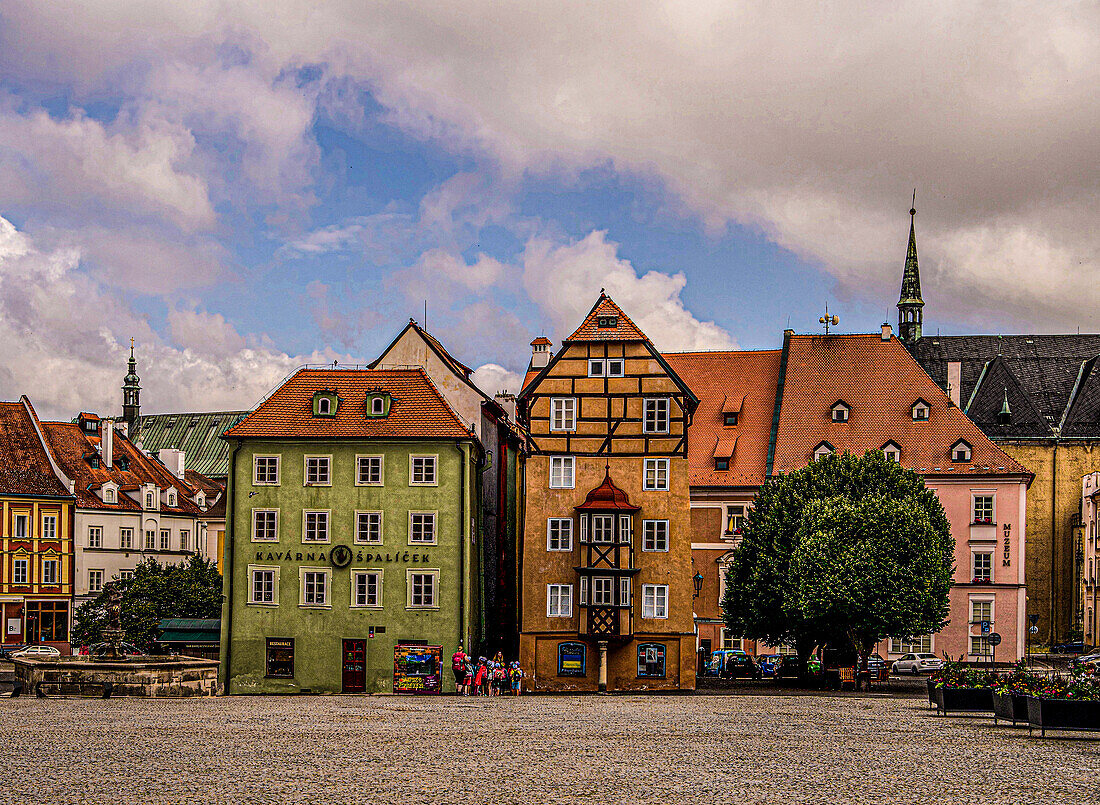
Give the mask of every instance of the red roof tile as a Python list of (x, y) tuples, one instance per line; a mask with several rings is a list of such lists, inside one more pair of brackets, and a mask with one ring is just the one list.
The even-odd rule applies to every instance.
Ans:
[[(177, 507), (160, 504), (160, 512), (193, 515), (202, 513), (189, 498), (195, 493), (192, 487), (172, 474), (166, 467), (137, 448), (121, 432), (115, 431), (113, 441), (114, 460), (110, 469), (102, 464), (97, 468), (91, 466), (87, 457), (100, 454), (101, 437), (86, 434), (77, 423), (43, 422), (42, 429), (55, 459), (65, 474), (74, 481), (78, 507), (128, 511), (139, 511), (143, 507), (123, 493), (117, 496), (117, 503), (106, 503), (95, 492), (110, 481), (118, 485), (121, 491), (134, 490), (147, 483), (152, 483), (162, 490), (172, 486), (179, 491)], [(129, 467), (125, 470), (119, 469), (118, 458), (125, 458)]]
[(18, 402), (0, 402), (0, 495), (18, 495), (22, 494), (70, 497), (68, 490), (55, 475), (48, 456), (35, 429), (35, 416), (30, 403)]
[[(419, 439), (469, 439), (472, 434), (445, 401), (422, 368), (369, 370), (305, 369), (298, 371), (242, 421), (226, 432), (225, 438), (326, 439), (367, 439), (390, 438)], [(339, 400), (335, 417), (314, 417), (312, 403), (314, 393), (325, 390), (335, 391)], [(371, 418), (366, 416), (366, 403), (368, 392), (386, 391), (393, 399), (388, 417)]]
[(631, 504), (625, 491), (616, 486), (610, 479), (610, 470), (607, 469), (602, 483), (597, 487), (589, 491), (584, 502), (575, 508), (579, 511), (638, 511), (640, 508)]
[[(602, 292), (600, 297), (580, 326), (566, 341), (599, 341), (616, 340), (649, 341), (647, 337), (618, 306), (611, 298)], [(612, 327), (599, 327), (600, 317), (613, 317), (616, 324)]]
[[(826, 336), (798, 335), (790, 337), (773, 468), (774, 473), (796, 469), (812, 460), (814, 448), (825, 440), (839, 450), (859, 454), (882, 447), (888, 439), (900, 445), (902, 465), (929, 475), (1031, 474), (997, 447), (959, 408), (952, 406), (946, 393), (932, 380), (896, 337), (884, 342), (879, 334)], [(961, 437), (973, 447), (972, 460), (964, 464), (951, 461), (950, 448)], [(838, 399), (850, 406), (849, 420), (843, 423), (832, 422), (830, 408)], [(930, 404), (929, 420), (913, 421), (911, 407), (920, 397)]]
[[(672, 353), (664, 355), (669, 364), (700, 400), (688, 431), (688, 453), (689, 481), (692, 486), (755, 486), (764, 483), (781, 354), (779, 350), (748, 352), (710, 352)], [(728, 472), (714, 469), (714, 454), (724, 452), (730, 439), (735, 440)], [(727, 407), (727, 399), (740, 402), (737, 426), (724, 426), (723, 407)]]

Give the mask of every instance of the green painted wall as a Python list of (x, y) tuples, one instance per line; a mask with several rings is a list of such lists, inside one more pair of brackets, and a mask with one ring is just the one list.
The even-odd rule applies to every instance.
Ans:
[[(391, 691), (395, 644), (420, 640), (443, 646), (444, 664), (442, 677), (445, 692), (455, 690), (448, 659), (460, 641), (469, 648), (469, 638), (479, 629), (478, 564), (469, 539), (476, 497), (470, 444), (448, 442), (361, 443), (282, 443), (245, 441), (231, 466), (226, 576), (230, 583), (222, 639), (222, 681), (227, 693), (341, 692), (343, 638), (366, 640), (367, 692)], [(438, 610), (417, 610), (407, 607), (406, 570), (419, 568), (439, 569)], [(300, 607), (300, 567), (331, 567), (328, 609)], [(248, 565), (279, 566), (278, 606), (248, 604)], [(378, 569), (383, 569), (382, 609), (351, 608), (353, 569)], [(294, 679), (266, 679), (266, 638), (295, 638)], [(355, 511), (383, 511), (383, 544), (362, 547), (354, 542)], [(437, 538), (434, 546), (408, 544), (409, 511), (437, 511)], [(330, 544), (302, 543), (303, 509), (330, 509)], [(409, 485), (409, 454), (438, 454), (438, 486), (426, 487)], [(251, 520), (253, 508), (279, 509), (279, 542), (251, 542)], [(384, 486), (355, 486), (356, 454), (384, 455)], [(332, 486), (310, 488), (303, 485), (306, 455), (332, 455)], [(253, 486), (253, 455), (280, 455), (280, 485)], [(339, 569), (331, 565), (330, 549), (344, 544), (354, 552), (350, 566)]]

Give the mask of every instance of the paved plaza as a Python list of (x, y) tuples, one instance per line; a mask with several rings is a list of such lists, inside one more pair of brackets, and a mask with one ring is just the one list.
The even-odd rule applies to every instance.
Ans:
[(915, 698), (699, 695), (687, 696), (534, 697), (490, 699), (366, 697), (227, 698), (192, 700), (0, 700), (0, 731), (6, 742), (0, 801), (67, 803), (297, 802), (414, 803), (740, 803), (927, 802), (1004, 803), (1100, 802), (1100, 741), (1028, 738), (1027, 730), (996, 727), (988, 719), (935, 717)]

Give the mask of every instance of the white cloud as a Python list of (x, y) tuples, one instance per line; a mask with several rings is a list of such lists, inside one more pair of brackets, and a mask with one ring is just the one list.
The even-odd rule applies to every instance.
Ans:
[(523, 377), (520, 374), (509, 370), (497, 364), (489, 363), (478, 367), (471, 375), (474, 384), (488, 395), (493, 396), (499, 392), (506, 391), (514, 394), (519, 392)]
[(668, 351), (736, 348), (736, 342), (725, 330), (714, 323), (698, 321), (685, 307), (679, 296), (688, 282), (684, 273), (670, 274), (652, 271), (639, 275), (630, 262), (617, 256), (617, 245), (607, 241), (605, 232), (595, 230), (583, 239), (572, 243), (560, 244), (545, 238), (537, 238), (528, 242), (523, 259), (524, 285), (531, 299), (548, 313), (558, 330), (559, 338), (567, 337), (590, 310), (601, 290), (605, 290), (624, 311), (650, 338), (660, 350)]
[(130, 309), (123, 298), (83, 271), (78, 247), (44, 251), (6, 219), (0, 216), (0, 368), (0, 399), (15, 399), (26, 393), (44, 417), (69, 418), (82, 409), (107, 413), (121, 410), (121, 387), (131, 335), (137, 339), (143, 410), (209, 410), (250, 407), (296, 366), (306, 362), (326, 362), (340, 356), (327, 352), (295, 357), (271, 348), (262, 337), (243, 338), (221, 315), (198, 310), (172, 310), (168, 315), (169, 341), (165, 341), (142, 316)]

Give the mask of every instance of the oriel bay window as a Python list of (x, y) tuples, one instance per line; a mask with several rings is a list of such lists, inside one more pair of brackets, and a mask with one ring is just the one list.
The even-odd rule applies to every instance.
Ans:
[(615, 515), (592, 515), (591, 539), (595, 543), (606, 544), (614, 541), (614, 533)]
[(614, 604), (613, 595), (613, 579), (609, 577), (601, 577), (597, 576), (592, 578), (591, 602), (592, 606), (611, 606)]

